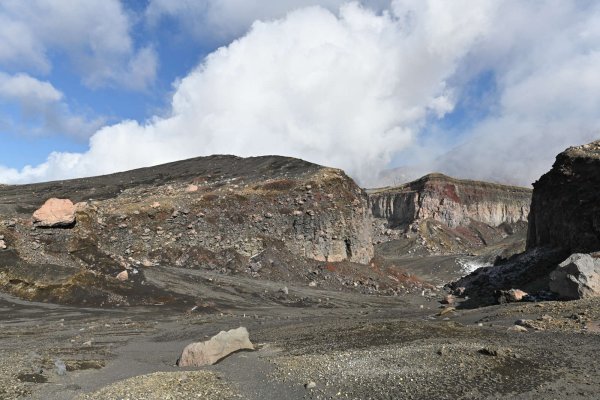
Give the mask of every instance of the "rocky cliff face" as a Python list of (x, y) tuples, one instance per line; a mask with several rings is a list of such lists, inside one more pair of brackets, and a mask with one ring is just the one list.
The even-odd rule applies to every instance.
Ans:
[(531, 214), (529, 220), (527, 247), (529, 249), (542, 246), (560, 248), (564, 249), (571, 253), (582, 252), (580, 253), (592, 252), (600, 250), (600, 140), (586, 145), (570, 148), (558, 155), (552, 169), (541, 177), (534, 185)]
[[(470, 253), (478, 249), (498, 243), (504, 240), (506, 244), (499, 247), (511, 248), (510, 252), (524, 248), (524, 233), (531, 197), (531, 190), (524, 188), (500, 185), (491, 183), (455, 179), (439, 174), (431, 174), (420, 179), (400, 186), (369, 190), (369, 203), (375, 220), (374, 233), (377, 242), (410, 239), (415, 235), (417, 247), (423, 247), (427, 253), (442, 254)], [(421, 253), (420, 249), (414, 248), (411, 252)]]
[(450, 228), (469, 225), (473, 220), (495, 227), (505, 223), (514, 223), (527, 220), (531, 198), (531, 190), (524, 188), (475, 181), (454, 179), (440, 174), (430, 174), (416, 181), (401, 186), (374, 190), (369, 191), (369, 200), (374, 217), (387, 219), (391, 224), (398, 226), (406, 226), (417, 220), (431, 219), (440, 222)]
[[(0, 235), (7, 248), (0, 251), (0, 286), (23, 297), (75, 302), (74, 297), (85, 296), (88, 303), (140, 303), (152, 298), (169, 296), (161, 292), (165, 284), (150, 285), (152, 269), (157, 267), (192, 268), (230, 274), (240, 273), (255, 277), (308, 280), (317, 279), (320, 269), (332, 262), (368, 263), (373, 256), (370, 215), (365, 193), (340, 170), (323, 167), (295, 159), (280, 157), (241, 158), (230, 156), (212, 156), (102, 177), (0, 188)], [(32, 214), (49, 198), (69, 199), (77, 204), (75, 226), (40, 228), (33, 223)], [(127, 282), (120, 282), (115, 276), (127, 270)]]

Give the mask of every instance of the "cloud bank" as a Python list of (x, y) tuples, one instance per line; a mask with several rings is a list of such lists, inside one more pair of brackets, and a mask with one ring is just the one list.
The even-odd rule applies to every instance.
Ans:
[[(297, 157), (344, 169), (366, 186), (393, 159), (401, 164), (403, 155), (426, 170), (439, 170), (456, 176), (528, 184), (549, 168), (556, 153), (571, 145), (600, 138), (600, 77), (600, 8), (592, 2), (575, 3), (546, 1), (531, 2), (394, 0), (385, 12), (351, 3), (319, 1), (323, 6), (299, 8), (313, 1), (286, 1), (288, 8), (273, 7), (265, 19), (276, 18), (290, 8), (295, 10), (279, 19), (253, 23), (247, 34), (208, 56), (203, 63), (175, 85), (170, 114), (143, 122), (127, 121), (100, 129), (91, 137), (87, 153), (52, 153), (44, 164), (17, 170), (0, 167), (0, 181), (17, 183), (102, 174), (213, 153), (248, 155), (278, 154)], [(484, 100), (487, 107), (461, 132), (445, 129), (444, 121)], [(157, 18), (189, 12), (192, 2), (178, 2), (176, 8), (166, 8), (170, 3), (154, 0), (146, 12)], [(225, 36), (237, 33), (256, 15), (232, 0), (217, 2), (245, 17)], [(471, 89), (482, 75), (489, 76), (494, 91), (483, 94)], [(196, 10), (219, 25), (232, 13)], [(217, 7), (210, 0), (206, 7)]]
[[(304, 8), (290, 13), (286, 18), (268, 23), (256, 22), (246, 36), (208, 56), (205, 62), (178, 83), (172, 102), (172, 114), (166, 118), (157, 118), (143, 125), (131, 120), (101, 129), (91, 138), (89, 151), (83, 154), (53, 153), (46, 163), (19, 171), (3, 171), (3, 181), (33, 181), (105, 173), (201, 155), (228, 153), (243, 155), (279, 154), (302, 157), (315, 162), (344, 168), (359, 178), (367, 178), (372, 171), (385, 167), (393, 152), (410, 144), (427, 115), (441, 116), (452, 108), (451, 94), (443, 83), (452, 74), (459, 59), (478, 37), (487, 23), (485, 15), (472, 7), (470, 13), (458, 8), (444, 7), (424, 11), (423, 24), (409, 25), (400, 23), (396, 15), (379, 15), (354, 3), (340, 7), (339, 16), (321, 7)], [(440, 17), (447, 18), (447, 25), (436, 24)], [(468, 26), (468, 30), (458, 30), (460, 25)]]

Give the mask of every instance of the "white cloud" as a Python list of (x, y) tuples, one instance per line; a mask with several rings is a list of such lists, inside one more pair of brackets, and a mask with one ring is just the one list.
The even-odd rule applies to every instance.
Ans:
[(109, 85), (118, 85), (134, 89), (143, 89), (154, 80), (157, 66), (156, 56), (150, 48), (135, 49), (130, 33), (131, 23), (119, 0), (90, 0), (86, 1), (48, 0), (3, 0), (0, 4), (0, 66), (13, 70), (25, 70), (48, 74), (52, 67), (51, 52), (59, 52), (67, 55), (85, 82), (89, 86)]
[[(321, 2), (325, 7), (301, 8), (278, 20), (271, 20), (287, 10), (310, 3), (306, 1), (273, 2), (259, 13), (255, 2), (222, 1), (221, 7), (232, 7), (222, 14), (209, 10), (218, 3), (204, 2), (205, 9), (192, 9), (193, 2), (162, 2), (154, 0), (148, 11), (149, 19), (200, 12), (205, 29), (228, 27), (225, 36), (244, 30), (251, 19), (260, 18), (246, 35), (210, 55), (199, 67), (176, 84), (170, 115), (142, 123), (127, 121), (103, 128), (91, 137), (89, 151), (81, 154), (53, 153), (45, 164), (18, 170), (0, 170), (0, 181), (21, 182), (100, 174), (213, 153), (248, 155), (282, 154), (342, 168), (365, 183), (393, 158), (404, 154), (420, 164), (416, 171), (438, 170), (458, 176), (527, 184), (549, 168), (556, 154), (568, 146), (600, 138), (600, 40), (600, 6), (593, 2), (524, 1), (520, 2), (476, 1), (394, 0), (390, 12), (378, 13), (351, 3), (334, 12), (337, 2)], [(442, 129), (436, 122), (461, 104), (475, 104), (481, 100), (485, 112), (463, 132)], [(488, 98), (473, 97), (468, 87), (483, 73), (489, 74), (496, 85)]]
[[(467, 12), (459, 7), (445, 7), (423, 10), (414, 25), (406, 25), (390, 14), (378, 15), (353, 3), (342, 7), (338, 16), (320, 7), (300, 9), (277, 21), (254, 24), (249, 34), (208, 56), (205, 62), (178, 83), (172, 102), (172, 115), (167, 118), (156, 118), (143, 126), (131, 120), (102, 129), (91, 138), (89, 152), (82, 154), (55, 154), (43, 165), (23, 170), (19, 175), (5, 175), (4, 180), (30, 181), (105, 173), (211, 153), (233, 153), (243, 155), (280, 154), (305, 158), (312, 161), (344, 168), (357, 177), (365, 179), (374, 171), (385, 166), (393, 152), (410, 144), (427, 115), (439, 116), (451, 108), (449, 92), (444, 82), (453, 72), (457, 63), (489, 22), (478, 6), (471, 6)], [(442, 26), (434, 19), (442, 16), (445, 20)], [(458, 30), (459, 24), (468, 28)]]
[(48, 82), (43, 82), (25, 74), (20, 74), (12, 76), (0, 72), (0, 96), (10, 99), (16, 100), (26, 105), (31, 104), (37, 104), (60, 101), (64, 95)]
[[(148, 20), (152, 25), (165, 18), (175, 18), (187, 34), (192, 34), (195, 38), (204, 42), (215, 43), (226, 43), (246, 33), (253, 23), (258, 20), (268, 21), (284, 17), (288, 13), (297, 9), (317, 5), (335, 12), (349, 0), (281, 0), (265, 2), (264, 0), (206, 0), (202, 1), (190, 0), (151, 0), (145, 13)], [(377, 10), (387, 9), (391, 0), (362, 0), (363, 4)]]
[(468, 133), (463, 144), (440, 159), (429, 163), (430, 168), (440, 170), (454, 175), (528, 185), (549, 169), (556, 155), (567, 147), (600, 139), (600, 5), (596, 3), (547, 2), (505, 2), (498, 12), (495, 24), (484, 40), (472, 49), (470, 59), (466, 61), (475, 74), (480, 70), (493, 70), (498, 87), (497, 105), (490, 115), (475, 124)]
[[(31, 135), (53, 133), (59, 133), (81, 138), (89, 137), (104, 122), (100, 119), (89, 120), (81, 116), (74, 115), (64, 101), (63, 93), (56, 89), (51, 83), (42, 81), (25, 74), (10, 75), (0, 72), (0, 104), (4, 103), (17, 104), (23, 120), (18, 123), (12, 120), (4, 130), (19, 130), (24, 134)], [(8, 116), (2, 120), (11, 121)]]

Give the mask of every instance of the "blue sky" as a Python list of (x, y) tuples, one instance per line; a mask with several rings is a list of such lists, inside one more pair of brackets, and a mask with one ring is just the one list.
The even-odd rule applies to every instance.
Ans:
[(551, 166), (554, 156), (564, 148), (600, 138), (600, 6), (593, 2), (524, 1), (520, 2), (411, 0), (283, 0), (272, 3), (258, 0), (92, 0), (82, 3), (51, 0), (4, 0), (0, 6), (0, 182), (18, 183), (94, 175), (214, 153), (230, 153), (245, 156), (267, 154), (289, 155), (344, 169), (364, 185), (380, 184), (380, 172), (393, 167), (405, 167), (411, 177), (437, 170), (457, 176), (528, 185)]

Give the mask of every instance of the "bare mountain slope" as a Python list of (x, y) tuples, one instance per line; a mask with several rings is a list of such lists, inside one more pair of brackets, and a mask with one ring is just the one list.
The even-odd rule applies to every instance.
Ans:
[[(377, 273), (390, 283), (390, 290), (396, 290), (397, 282), (364, 266), (373, 258), (370, 215), (365, 193), (340, 170), (323, 167), (300, 160), (282, 157), (241, 158), (230, 156), (212, 156), (100, 177), (0, 188), (0, 232), (8, 249), (0, 251), (0, 285), (5, 290), (27, 298), (64, 302), (85, 302), (95, 304), (132, 304), (182, 299), (189, 301), (195, 294), (186, 292), (172, 294), (174, 288), (149, 277), (163, 267), (191, 268), (284, 281), (289, 280), (333, 286), (372, 290)], [(47, 198), (68, 198), (77, 203), (76, 224), (70, 229), (39, 229), (32, 224), (31, 215)], [(121, 282), (115, 276), (127, 270), (127, 279)]]

